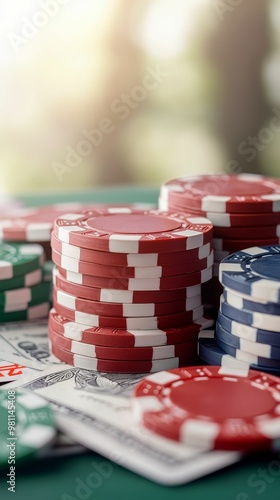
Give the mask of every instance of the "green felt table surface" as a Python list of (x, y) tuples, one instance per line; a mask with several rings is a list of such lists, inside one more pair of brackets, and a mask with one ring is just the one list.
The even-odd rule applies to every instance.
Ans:
[[(105, 500), (109, 499), (116, 500), (170, 500), (208, 500), (212, 499), (223, 500), (275, 500), (280, 498), (280, 453), (274, 453), (252, 454), (236, 464), (187, 484), (175, 487), (168, 487), (159, 485), (117, 465), (94, 452), (90, 451), (82, 455), (48, 459), (33, 460), (17, 468), (16, 483), (16, 493), (12, 493), (7, 490), (6, 478), (2, 472), (0, 483), (0, 500), (16, 498), (22, 500)], [(92, 190), (70, 193), (36, 193), (20, 197), (27, 205), (32, 206), (70, 201), (123, 203), (138, 202), (156, 202), (159, 190), (155, 187), (149, 188), (139, 188), (129, 187)], [(78, 490), (78, 485), (90, 483), (91, 475), (101, 462), (106, 462), (111, 473), (106, 478), (99, 477), (98, 481), (90, 487)]]

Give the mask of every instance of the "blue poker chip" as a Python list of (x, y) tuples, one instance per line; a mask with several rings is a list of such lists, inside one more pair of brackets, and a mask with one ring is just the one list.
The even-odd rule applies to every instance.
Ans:
[(224, 330), (238, 337), (243, 338), (249, 340), (253, 342), (258, 342), (278, 346), (280, 346), (280, 337), (279, 333), (253, 327), (246, 325), (234, 320), (230, 319), (220, 312), (218, 312), (217, 320)]
[(230, 289), (224, 289), (223, 293), (224, 297), (228, 304), (236, 308), (240, 309), (244, 309), (248, 310), (252, 312), (257, 312), (272, 315), (276, 315), (280, 316), (280, 303), (278, 304), (271, 302), (266, 302), (261, 299), (257, 300), (258, 299), (252, 299), (248, 296), (244, 294), (239, 294), (239, 292), (233, 291)]
[(263, 329), (267, 329), (273, 332), (280, 332), (280, 319), (278, 316), (261, 313), (253, 312), (246, 310), (242, 310), (234, 307), (230, 305), (225, 301), (223, 296), (221, 296), (220, 307), (220, 311), (227, 317), (240, 323), (254, 327)]
[(275, 368), (247, 363), (226, 353), (222, 348), (218, 346), (215, 340), (213, 331), (203, 330), (205, 331), (200, 332), (198, 342), (198, 353), (201, 359), (208, 364), (213, 365), (224, 366), (228, 368), (234, 368), (245, 371), (247, 366), (248, 369), (252, 369), (269, 373), (280, 376), (280, 368)]
[(249, 364), (253, 364), (257, 366), (263, 366), (269, 368), (280, 369), (280, 359), (270, 359), (247, 352), (240, 349), (223, 341), (215, 335), (215, 340), (218, 346), (226, 353), (236, 358)]
[(219, 340), (229, 345), (246, 352), (265, 358), (278, 360), (280, 369), (280, 347), (275, 346), (263, 343), (253, 342), (249, 340), (236, 336), (228, 332), (217, 322), (216, 325), (216, 338), (218, 343)]
[(280, 245), (253, 247), (234, 253), (222, 260), (219, 269), (219, 277), (220, 281), (224, 286), (253, 297), (276, 303), (280, 302)]

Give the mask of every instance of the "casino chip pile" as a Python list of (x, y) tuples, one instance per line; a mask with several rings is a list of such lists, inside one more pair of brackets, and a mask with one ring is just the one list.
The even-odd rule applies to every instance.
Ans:
[(226, 450), (249, 451), (261, 449), (274, 449), (279, 445), (280, 431), (279, 405), (280, 395), (280, 386), (278, 377), (248, 369), (248, 364), (241, 367), (241, 363), (225, 367), (213, 366), (199, 366), (179, 368), (150, 375), (139, 382), (134, 391), (132, 406), (134, 416), (138, 423), (153, 433), (168, 439), (193, 447), (199, 447), (201, 451), (214, 450)]
[(206, 362), (223, 366), (229, 362), (231, 357), (247, 363), (254, 369), (272, 373), (279, 376), (280, 372), (280, 244), (275, 246), (253, 247), (231, 255), (223, 260), (220, 265), (220, 281), (223, 286), (223, 291), (215, 331), (202, 332), (199, 341), (199, 355)]
[(44, 248), (40, 245), (34, 244), (0, 243), (0, 322), (18, 321), (43, 318), (47, 318), (50, 307), (52, 285), (50, 281), (45, 281), (46, 276), (43, 267), (45, 260)]
[(243, 174), (239, 175), (221, 175), (189, 177), (174, 179), (163, 184), (160, 192), (159, 207), (164, 210), (185, 212), (207, 217), (213, 224), (214, 272), (213, 280), (203, 289), (206, 302), (211, 297), (215, 312), (219, 309), (219, 297), (222, 291), (218, 280), (219, 264), (223, 259), (234, 252), (251, 247), (278, 244), (280, 233), (280, 179), (266, 177), (250, 174)]
[(211, 279), (213, 267), (212, 236), (212, 224), (205, 218), (189, 218), (182, 214), (178, 216), (156, 210), (138, 210), (125, 207), (112, 207), (77, 213), (70, 213), (55, 220), (51, 240), (53, 261), (56, 265), (53, 274), (53, 307), (49, 316), (49, 335), (53, 354), (66, 363), (82, 368), (108, 372), (131, 373), (153, 372), (197, 363), (197, 340), (199, 331), (214, 323), (204, 317), (201, 302), (201, 284)]

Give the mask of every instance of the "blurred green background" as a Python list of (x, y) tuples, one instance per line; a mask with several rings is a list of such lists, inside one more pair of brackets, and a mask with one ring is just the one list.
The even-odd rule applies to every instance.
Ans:
[(8, 0), (0, 0), (0, 192), (13, 194), (29, 192), (74, 190), (93, 187), (126, 185), (157, 186), (168, 179), (193, 173), (250, 172), (279, 176), (280, 139), (280, 0)]

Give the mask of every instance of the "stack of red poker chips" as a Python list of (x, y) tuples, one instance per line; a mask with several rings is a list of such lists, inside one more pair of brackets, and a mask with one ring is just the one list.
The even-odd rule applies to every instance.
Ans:
[(163, 184), (160, 191), (159, 206), (162, 210), (178, 211), (180, 213), (188, 212), (194, 215), (207, 217), (213, 224), (214, 272), (214, 278), (204, 286), (203, 294), (204, 300), (214, 306), (215, 314), (219, 308), (219, 298), (223, 290), (218, 279), (220, 261), (229, 255), (246, 248), (278, 244), (280, 233), (280, 179), (251, 174), (241, 174), (239, 175), (206, 175), (174, 179)]
[(67, 214), (55, 220), (51, 240), (53, 261), (57, 266), (53, 274), (53, 309), (50, 313), (49, 333), (53, 354), (63, 361), (78, 367), (109, 372), (132, 373), (152, 372), (197, 363), (197, 340), (199, 331), (213, 322), (204, 318), (204, 310), (201, 304), (201, 284), (211, 279), (213, 270), (212, 225), (207, 219), (169, 213), (156, 210), (139, 210), (127, 207), (98, 208), (94, 210)]

